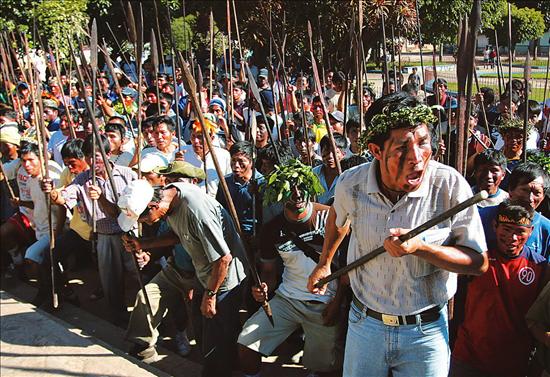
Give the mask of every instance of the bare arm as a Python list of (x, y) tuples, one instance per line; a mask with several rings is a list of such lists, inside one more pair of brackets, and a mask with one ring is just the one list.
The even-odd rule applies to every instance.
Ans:
[[(139, 249), (149, 250), (150, 249), (164, 247), (168, 247), (176, 245), (180, 243), (180, 238), (171, 230), (159, 236), (148, 238), (135, 239), (139, 244), (135, 246)], [(123, 236), (124, 241), (130, 238), (127, 236)]]
[(313, 293), (323, 294), (326, 289), (326, 285), (320, 288), (315, 288), (314, 286), (320, 279), (329, 275), (331, 271), (330, 269), (330, 265), (336, 252), (342, 241), (348, 232), (350, 227), (349, 221), (346, 222), (343, 227), (338, 228), (336, 224), (336, 213), (333, 207), (331, 207), (326, 221), (325, 232), (325, 237), (321, 256), (318, 264), (310, 275), (308, 282), (308, 290)]
[(99, 196), (98, 203), (103, 212), (104, 211), (106, 215), (112, 218), (116, 218), (119, 214), (120, 210), (116, 204), (111, 202), (105, 197), (104, 193), (103, 193)]
[(445, 270), (461, 274), (480, 275), (487, 271), (488, 267), (488, 261), (486, 252), (480, 253), (467, 247), (461, 246), (442, 246), (424, 242), (420, 237), (415, 237), (405, 242), (401, 242), (398, 237), (403, 234), (407, 233), (408, 229), (395, 228), (397, 229), (390, 229), (391, 236), (384, 240), (384, 247), (389, 254), (394, 257), (401, 257), (405, 255), (410, 254), (423, 259), (432, 264)]
[(222, 284), (226, 277), (229, 265), (233, 258), (232, 258), (231, 254), (227, 254), (212, 263), (212, 269), (210, 277), (207, 284), (207, 289), (212, 291), (217, 292), (219, 288)]

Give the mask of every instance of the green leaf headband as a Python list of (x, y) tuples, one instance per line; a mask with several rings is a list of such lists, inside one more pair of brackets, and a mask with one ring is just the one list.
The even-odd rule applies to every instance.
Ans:
[(380, 115), (378, 114), (373, 117), (366, 131), (363, 132), (360, 138), (360, 144), (364, 147), (377, 136), (385, 133), (389, 130), (393, 129), (414, 127), (423, 124), (429, 125), (437, 121), (437, 117), (432, 112), (433, 108), (425, 105), (419, 105), (415, 107), (404, 107), (396, 111), (391, 111), (389, 107), (385, 107)]
[(303, 164), (298, 159), (293, 159), (284, 165), (276, 165), (274, 170), (266, 179), (267, 184), (264, 193), (264, 197), (263, 202), (265, 206), (286, 200), (291, 196), (293, 187), (296, 187), (309, 197), (323, 193), (324, 189), (321, 184), (318, 177), (314, 174), (311, 167)]
[[(516, 130), (523, 130), (524, 124), (524, 120), (520, 118), (516, 117), (515, 117), (511, 119), (504, 119), (502, 123), (500, 124), (498, 128), (499, 132), (504, 132), (515, 129)], [(532, 131), (533, 125), (529, 122), (528, 121), (527, 128), (527, 132), (528, 134)]]

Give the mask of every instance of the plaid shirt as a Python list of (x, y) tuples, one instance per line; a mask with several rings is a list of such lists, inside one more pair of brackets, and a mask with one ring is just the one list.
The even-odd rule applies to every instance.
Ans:
[[(92, 175), (91, 170), (87, 170), (76, 177), (73, 182), (61, 191), (61, 195), (65, 200), (65, 206), (71, 210), (74, 206), (78, 206), (78, 211), (85, 222), (92, 226), (92, 207), (93, 203), (88, 194), (88, 188), (92, 183)], [(96, 228), (98, 233), (103, 234), (115, 234), (123, 232), (118, 224), (117, 219), (109, 217), (104, 213), (99, 205), (96, 205), (95, 213), (96, 215)], [(130, 168), (115, 165), (111, 163), (111, 167), (114, 181), (118, 195), (120, 195), (126, 186), (132, 181), (137, 179), (136, 173)], [(97, 176), (97, 183), (106, 197), (110, 202), (115, 203), (115, 199), (111, 185), (107, 180)]]

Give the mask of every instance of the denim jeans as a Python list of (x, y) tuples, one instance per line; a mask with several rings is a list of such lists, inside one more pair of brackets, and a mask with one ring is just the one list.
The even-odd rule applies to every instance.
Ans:
[(391, 369), (392, 377), (400, 377), (421, 376), (425, 377), (436, 376), (447, 377), (449, 366), (449, 360), (450, 354), (448, 336), (447, 309), (446, 305), (440, 310), (440, 316), (437, 321), (415, 325), (387, 326), (380, 321), (371, 317), (367, 317), (364, 310), (360, 311), (356, 305), (352, 303), (349, 314), (349, 325), (346, 342), (343, 376), (349, 377), (385, 377)]

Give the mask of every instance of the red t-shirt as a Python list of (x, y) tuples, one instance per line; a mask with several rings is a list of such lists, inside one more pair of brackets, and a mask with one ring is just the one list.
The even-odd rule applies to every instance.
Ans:
[(526, 374), (528, 361), (533, 342), (524, 319), (528, 310), (542, 288), (541, 284), (547, 265), (546, 259), (526, 246), (521, 254), (513, 259), (507, 258), (492, 250), (488, 251), (489, 261), (489, 268), (486, 273), (473, 279), (468, 286), (465, 311), (465, 320), (459, 328), (452, 357), (457, 360), (481, 371), (501, 376), (522, 376)]

